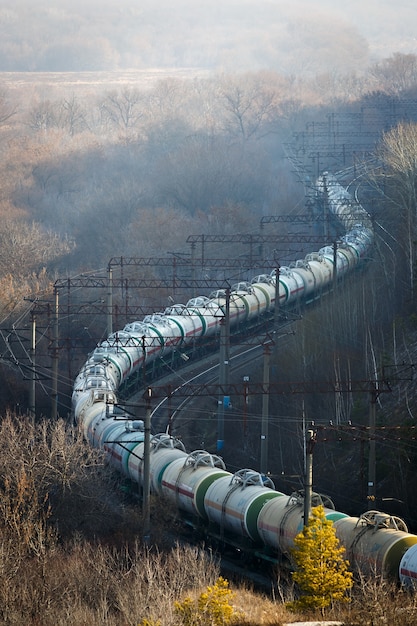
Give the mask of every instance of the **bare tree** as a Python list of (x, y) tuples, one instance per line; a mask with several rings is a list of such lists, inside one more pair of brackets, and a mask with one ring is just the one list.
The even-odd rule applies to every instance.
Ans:
[(138, 123), (142, 118), (144, 114), (143, 99), (143, 95), (137, 90), (126, 87), (120, 92), (115, 92), (108, 93), (101, 105), (102, 114), (104, 121), (110, 123), (111, 126), (122, 130), (127, 133), (138, 127)]
[(17, 106), (11, 103), (7, 93), (5, 90), (0, 90), (0, 125), (2, 125), (14, 116), (17, 112)]
[(57, 113), (55, 107), (51, 101), (47, 100), (43, 100), (35, 105), (29, 112), (29, 125), (32, 130), (37, 131), (46, 131), (56, 126)]
[(69, 252), (71, 248), (69, 242), (62, 239), (54, 233), (45, 230), (35, 223), (30, 224), (13, 219), (3, 219), (0, 228), (0, 263), (1, 271), (0, 276), (11, 274), (16, 277), (27, 275), (32, 271), (37, 271), (58, 257)]
[(384, 90), (391, 94), (397, 94), (405, 91), (410, 88), (415, 87), (417, 83), (417, 55), (413, 54), (404, 54), (397, 52), (390, 57), (383, 60), (372, 67), (370, 73)]
[(60, 119), (63, 127), (68, 131), (71, 136), (83, 131), (87, 128), (86, 113), (77, 98), (73, 94), (71, 97), (63, 100), (61, 104), (61, 112)]
[(383, 172), (385, 187), (389, 194), (389, 198), (393, 206), (395, 206), (398, 214), (398, 231), (403, 239), (403, 247), (405, 251), (409, 268), (409, 275), (411, 292), (413, 292), (414, 276), (414, 267), (416, 259), (415, 242), (417, 226), (417, 123), (400, 123), (399, 125), (383, 135), (379, 155), (384, 165)]
[(72, 136), (83, 131), (88, 127), (86, 119), (86, 114), (78, 99), (73, 95), (69, 98), (65, 98), (61, 101), (53, 102), (49, 100), (44, 100), (36, 104), (29, 112), (29, 124), (30, 128), (36, 131), (47, 131), (54, 128), (58, 128), (66, 131)]
[(227, 79), (221, 91), (221, 97), (226, 114), (225, 119), (225, 124), (228, 131), (244, 140), (252, 138), (258, 138), (270, 131), (270, 123), (278, 113), (277, 98), (276, 91), (257, 77), (247, 76), (245, 81), (241, 78), (234, 80)]

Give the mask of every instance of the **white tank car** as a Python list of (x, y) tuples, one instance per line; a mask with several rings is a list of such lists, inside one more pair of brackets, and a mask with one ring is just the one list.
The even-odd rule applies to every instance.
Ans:
[(270, 499), (280, 496), (275, 490), (272, 481), (268, 478), (251, 469), (243, 469), (231, 476), (225, 476), (214, 481), (207, 490), (204, 499), (204, 509), (209, 521), (217, 525), (220, 533), (226, 531), (241, 537), (248, 537), (258, 543), (260, 539), (257, 528), (257, 522), (260, 511)]
[(318, 253), (312, 253), (306, 256), (306, 260), (309, 265), (312, 269), (316, 268), (321, 275), (321, 288), (324, 289), (329, 287), (332, 281), (333, 273), (333, 263), (329, 264), (327, 260), (323, 256)]
[[(199, 296), (199, 297), (191, 299), (187, 302), (186, 308), (190, 315), (196, 316), (201, 324), (197, 331), (195, 338), (206, 336), (211, 336), (217, 332), (221, 319), (218, 315), (218, 309), (214, 307), (209, 297), (203, 296)], [(188, 340), (192, 339), (188, 336)]]
[(150, 484), (151, 492), (162, 495), (162, 477), (165, 470), (173, 461), (181, 458), (185, 459), (188, 455), (183, 444), (179, 439), (171, 437), (170, 435), (165, 433), (153, 436), (150, 442)]
[[(349, 259), (352, 260), (352, 253), (348, 254), (344, 254), (342, 250), (339, 247), (336, 252), (336, 264), (337, 274), (338, 278), (342, 278), (349, 270)], [(331, 246), (327, 246), (320, 249), (318, 253), (324, 257), (327, 261), (327, 262), (332, 264), (332, 269), (334, 265), (334, 250)], [(333, 277), (333, 271), (332, 274)]]
[(163, 473), (161, 483), (162, 494), (176, 504), (177, 508), (188, 513), (205, 518), (204, 498), (207, 490), (213, 482), (225, 476), (231, 476), (226, 470), (223, 460), (219, 456), (211, 454), (203, 450), (197, 450), (188, 455), (185, 459), (180, 458), (172, 462)]
[(346, 549), (347, 557), (354, 569), (366, 575), (379, 574), (385, 577), (399, 578), (400, 572), (400, 563), (403, 556), (411, 546), (417, 544), (417, 536), (409, 533), (405, 523), (399, 518), (376, 511), (368, 511), (360, 517), (348, 517), (335, 521), (336, 534), (342, 544)]
[(275, 282), (275, 278), (268, 274), (263, 274), (253, 278), (251, 281), (251, 284), (254, 289), (261, 292), (265, 298), (265, 312), (268, 312), (274, 309), (275, 298), (276, 294)]
[(157, 333), (160, 345), (160, 354), (163, 354), (171, 350), (181, 342), (181, 331), (177, 324), (171, 319), (161, 314), (152, 314), (154, 315), (149, 315), (144, 318), (144, 322), (149, 325), (147, 326)]
[(413, 591), (417, 591), (417, 544), (415, 544), (405, 552), (400, 562), (399, 575), (401, 584), (405, 587), (410, 589)]
[(243, 306), (245, 311), (245, 321), (257, 318), (268, 310), (269, 306), (269, 299), (263, 290), (255, 288), (251, 283), (243, 281), (233, 286), (231, 292), (237, 304), (241, 301), (241, 306)]
[[(238, 328), (237, 327), (246, 320), (247, 312), (245, 304), (240, 295), (234, 293), (230, 293), (229, 302), (229, 317), (231, 326)], [(225, 316), (227, 304), (227, 294), (225, 289), (220, 289), (210, 293), (210, 302), (217, 320), (218, 325), (216, 330), (219, 330), (221, 321)]]
[[(301, 300), (305, 292), (305, 283), (303, 278), (299, 272), (293, 272), (291, 268), (286, 266), (281, 266), (279, 269), (279, 305), (293, 304)], [(271, 275), (275, 289), (276, 274), (276, 270), (272, 270)]]
[(318, 268), (312, 268), (308, 262), (305, 260), (299, 260), (289, 266), (293, 274), (298, 275), (304, 283), (304, 296), (307, 300), (316, 295), (318, 296), (322, 290), (322, 284), (321, 280), (322, 276), (321, 272), (316, 269)]
[[(294, 545), (294, 539), (298, 533), (302, 530), (304, 521), (304, 501), (298, 496), (290, 496), (280, 493), (281, 498), (272, 500), (266, 504), (260, 512), (258, 520), (258, 532), (265, 545), (271, 546), (287, 557)], [(325, 508), (325, 516), (332, 521), (341, 517), (347, 517), (346, 514), (334, 511), (333, 509)]]
[(128, 463), (132, 452), (139, 443), (144, 441), (144, 425), (142, 420), (128, 420), (112, 419), (112, 428), (106, 431), (106, 436), (102, 444), (107, 454), (107, 457), (112, 467), (127, 477), (129, 477)]
[(179, 345), (187, 345), (196, 338), (202, 337), (203, 323), (200, 315), (195, 314), (195, 313), (182, 304), (177, 304), (164, 310), (164, 314), (171, 323), (176, 324), (179, 330), (181, 338)]

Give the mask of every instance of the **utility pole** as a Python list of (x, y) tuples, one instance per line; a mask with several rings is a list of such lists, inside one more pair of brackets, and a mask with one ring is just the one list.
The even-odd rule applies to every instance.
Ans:
[(54, 287), (54, 306), (53, 329), (52, 365), (52, 378), (51, 385), (52, 389), (51, 394), (51, 419), (57, 419), (58, 413), (58, 376), (59, 354), (59, 293), (58, 288)]
[(113, 331), (113, 280), (112, 269), (109, 263), (108, 270), (108, 277), (107, 300), (107, 336), (111, 335)]
[(152, 390), (149, 386), (145, 392), (146, 405), (145, 416), (144, 441), (144, 452), (143, 475), (143, 539), (146, 546), (150, 543), (150, 445), (151, 423), (151, 406)]
[(29, 412), (32, 418), (34, 419), (36, 415), (36, 318), (33, 309), (31, 311), (31, 330), (30, 353), (31, 377), (31, 382), (29, 392)]
[(304, 505), (304, 526), (307, 526), (311, 513), (312, 490), (313, 470), (313, 451), (316, 440), (316, 434), (311, 430), (306, 431), (306, 448), (305, 471)]
[(374, 390), (371, 393), (369, 412), (369, 449), (368, 472), (368, 490), (367, 494), (368, 506), (368, 510), (372, 510), (374, 508), (374, 504), (376, 497), (376, 445), (375, 438), (376, 416), (376, 405), (378, 394), (375, 384)]
[(277, 261), (275, 272), (275, 292), (274, 315), (274, 332), (277, 333), (279, 326), (280, 304), (279, 297), (280, 299), (279, 292), (279, 288), (280, 282), (279, 284), (280, 272), (280, 265)]
[(271, 352), (269, 344), (264, 344), (263, 385), (264, 392), (262, 395), (262, 411), (260, 457), (260, 472), (266, 475), (268, 470), (268, 437), (269, 415), (269, 398), (270, 368), (270, 358)]
[(220, 332), (219, 385), (223, 388), (226, 393), (220, 394), (218, 400), (218, 415), (217, 438), (217, 452), (222, 452), (224, 445), (224, 413), (225, 409), (230, 403), (230, 396), (228, 390), (230, 375), (230, 288), (226, 288), (226, 295), (224, 316), (220, 323)]
[(336, 292), (337, 286), (337, 282), (338, 278), (337, 273), (337, 241), (335, 240), (333, 244), (333, 291)]

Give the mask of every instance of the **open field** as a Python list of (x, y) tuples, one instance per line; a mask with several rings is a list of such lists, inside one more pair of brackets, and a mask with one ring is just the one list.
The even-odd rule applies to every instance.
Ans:
[(156, 68), (151, 70), (127, 70), (103, 72), (0, 72), (0, 85), (13, 92), (15, 90), (21, 91), (26, 90), (30, 93), (46, 91), (67, 91), (74, 93), (91, 89), (98, 90), (110, 90), (125, 87), (152, 88), (160, 80), (169, 78), (182, 80), (186, 79), (203, 78), (210, 76), (208, 70), (192, 68), (164, 68), (160, 69)]

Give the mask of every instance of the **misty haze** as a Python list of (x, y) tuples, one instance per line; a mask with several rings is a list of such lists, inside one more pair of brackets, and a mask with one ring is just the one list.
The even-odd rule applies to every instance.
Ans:
[(0, 71), (74, 71), (185, 67), (224, 71), (245, 71), (259, 69), (272, 69), (283, 74), (305, 75), (325, 71), (342, 71), (361, 70), (369, 64), (395, 51), (404, 53), (417, 52), (416, 33), (417, 22), (416, 9), (412, 1), (336, 1), (294, 2), (255, 0), (200, 1), (180, 0), (120, 1), (96, 0), (51, 2), (16, 0), (13, 4), (2, 2), (0, 8)]

